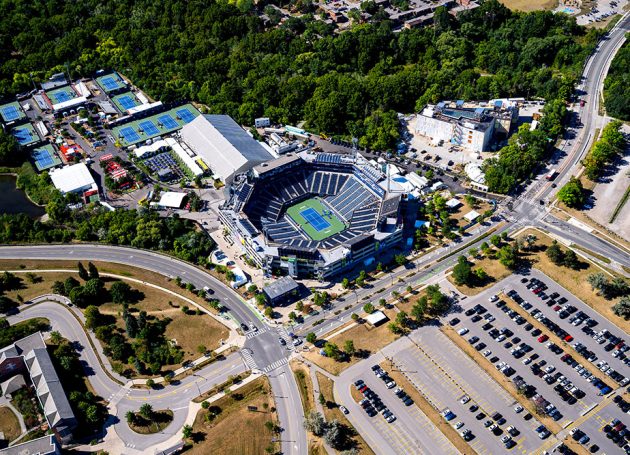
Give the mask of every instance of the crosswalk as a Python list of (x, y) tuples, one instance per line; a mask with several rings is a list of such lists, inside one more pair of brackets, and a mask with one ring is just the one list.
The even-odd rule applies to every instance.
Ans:
[(268, 365), (263, 369), (263, 373), (267, 374), (268, 373), (288, 363), (288, 359), (287, 358), (283, 358), (279, 360), (272, 363)]
[(260, 328), (256, 331), (251, 330), (245, 334), (246, 338), (247, 339), (251, 339), (266, 332), (270, 330), (271, 329), (267, 326), (265, 325), (261, 328)]
[(257, 364), (250, 351), (246, 349), (244, 349), (240, 351), (240, 352), (246, 364), (250, 369), (254, 370), (258, 370), (259, 368)]

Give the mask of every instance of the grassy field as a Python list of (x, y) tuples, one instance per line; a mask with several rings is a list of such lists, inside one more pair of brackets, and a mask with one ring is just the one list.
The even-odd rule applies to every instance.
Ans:
[(451, 275), (449, 275), (447, 279), (458, 289), (458, 291), (466, 295), (471, 296), (476, 295), (495, 284), (497, 282), (511, 275), (512, 271), (511, 271), (497, 260), (486, 257), (475, 260), (472, 267), (475, 269), (481, 268), (488, 274), (488, 278), (485, 283), (481, 286), (470, 287), (466, 285), (456, 285)]
[[(346, 227), (344, 223), (332, 213), (325, 215), (326, 210), (321, 201), (315, 197), (301, 202), (287, 209), (287, 214), (294, 221), (314, 240), (319, 241), (343, 231)], [(328, 226), (319, 230), (315, 228), (307, 218), (303, 215), (304, 210), (312, 209), (321, 217), (323, 221), (328, 223)]]
[[(326, 401), (332, 405), (328, 406), (326, 403), (323, 407), (326, 421), (331, 421), (335, 419), (344, 425), (349, 429), (349, 433), (353, 435), (349, 444), (350, 446), (355, 448), (363, 455), (375, 455), (372, 450), (346, 417), (339, 409), (335, 402), (333, 393), (334, 383), (331, 379), (318, 372), (316, 374), (320, 392), (322, 393)], [(351, 447), (347, 447), (343, 449), (348, 449)]]
[[(362, 323), (328, 340), (337, 345), (342, 351), (346, 340), (352, 340), (356, 351), (359, 355), (355, 356), (344, 362), (339, 362), (327, 357), (320, 355), (319, 349), (313, 347), (309, 352), (303, 354), (305, 358), (331, 373), (337, 375), (350, 366), (362, 360), (366, 357), (373, 354), (385, 346), (397, 339), (398, 335), (393, 334), (387, 326), (389, 322), (386, 322), (378, 327), (374, 327), (366, 323)], [(385, 310), (384, 312), (391, 321), (395, 320), (395, 310)]]
[(538, 269), (569, 291), (589, 306), (617, 325), (627, 333), (630, 333), (630, 321), (626, 321), (614, 314), (611, 308), (615, 301), (610, 301), (595, 293), (586, 280), (590, 274), (601, 272), (600, 268), (595, 266), (588, 262), (585, 262), (585, 267), (580, 270), (572, 270), (566, 267), (555, 266), (543, 251), (552, 243), (552, 239), (536, 231), (527, 230), (520, 237), (525, 237), (529, 234), (536, 235), (538, 239), (535, 245), (539, 246), (540, 251), (530, 253), (527, 257), (534, 268)]
[(532, 1), (524, 0), (500, 0), (501, 3), (510, 9), (514, 11), (520, 11), (527, 12), (539, 10), (551, 10), (555, 9), (558, 5), (558, 0), (536, 0)]
[[(277, 418), (270, 410), (274, 405), (273, 397), (267, 378), (261, 377), (213, 403), (208, 410), (201, 409), (196, 417), (193, 427), (192, 445), (186, 453), (193, 455), (218, 454), (227, 455), (256, 454), (264, 454), (267, 447), (273, 447), (275, 451), (279, 450), (279, 444), (271, 442), (275, 434), (264, 425), (269, 421), (277, 423)], [(216, 416), (213, 420), (209, 421), (205, 418), (209, 411), (213, 411)], [(255, 406), (259, 409), (253, 412), (248, 410), (248, 406)]]
[(18, 437), (21, 433), (19, 422), (17, 417), (12, 410), (7, 407), (0, 407), (0, 432), (4, 433), (4, 436), (7, 441), (12, 441)]
[[(149, 316), (161, 318), (167, 317), (171, 320), (166, 329), (165, 335), (167, 339), (175, 339), (184, 353), (182, 363), (200, 357), (196, 347), (203, 344), (208, 349), (215, 349), (219, 347), (221, 340), (226, 340), (229, 336), (229, 330), (225, 326), (206, 314), (195, 315), (194, 307), (184, 300), (161, 290), (140, 283), (129, 282), (130, 286), (144, 294), (144, 298), (136, 304), (130, 305), (131, 309), (138, 312), (142, 310), (147, 312)], [(27, 300), (51, 292), (51, 287), (54, 281), (64, 281), (68, 276), (73, 276), (78, 279), (78, 274), (66, 272), (34, 272), (36, 279), (33, 284), (26, 277), (27, 269), (15, 274), (22, 278), (22, 289), (5, 293), (9, 298), (16, 299), (18, 295)], [(122, 310), (121, 305), (108, 302), (98, 306), (101, 313), (116, 317), (116, 324), (120, 329), (124, 328), (124, 322), (120, 314)], [(115, 279), (102, 276), (105, 286), (109, 288)], [(187, 315), (181, 310), (185, 306), (191, 308)], [(106, 267), (99, 268), (100, 273), (105, 273)], [(175, 286), (179, 293), (187, 292)], [(72, 266), (66, 265), (64, 267), (76, 267), (76, 262)], [(15, 271), (20, 269), (12, 264)], [(163, 281), (158, 284), (163, 286)], [(174, 365), (175, 369), (180, 365)]]
[[(309, 368), (303, 363), (294, 360), (290, 362), (290, 366), (294, 374), (298, 387), (300, 393), (303, 410), (305, 415), (311, 410), (315, 410), (315, 398)], [(315, 436), (308, 432), (307, 434), (309, 449), (309, 455), (321, 454), (322, 455), (327, 454), (321, 438)]]

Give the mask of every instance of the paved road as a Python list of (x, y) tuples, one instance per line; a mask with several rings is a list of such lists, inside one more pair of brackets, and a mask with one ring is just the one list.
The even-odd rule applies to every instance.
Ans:
[[(111, 371), (109, 367), (106, 372), (103, 365), (109, 365), (107, 358), (103, 355), (98, 342), (92, 341), (100, 352), (94, 350), (85, 332), (70, 308), (62, 304), (53, 301), (49, 298), (34, 299), (41, 302), (23, 308), (21, 312), (8, 318), (11, 324), (35, 317), (44, 317), (50, 321), (52, 330), (57, 330), (66, 338), (80, 345), (79, 355), (81, 363), (92, 386), (97, 394), (110, 403), (110, 413), (115, 408), (115, 413), (109, 417), (105, 432), (112, 428), (128, 448), (142, 451), (151, 448), (168, 439), (180, 430), (187, 415), (189, 401), (215, 386), (226, 381), (229, 376), (243, 373), (248, 369), (238, 353), (230, 354), (226, 359), (215, 362), (201, 369), (194, 374), (161, 389), (153, 391), (123, 387), (119, 381), (127, 381)], [(139, 435), (131, 431), (126, 423), (125, 415), (128, 410), (137, 411), (143, 403), (149, 403), (156, 409), (171, 409), (174, 413), (173, 423), (163, 432), (153, 435)]]
[[(0, 246), (0, 258), (10, 259), (77, 260), (103, 261), (124, 264), (149, 270), (167, 276), (180, 276), (185, 282), (189, 282), (199, 289), (209, 285), (216, 293), (214, 294), (238, 321), (248, 322), (257, 320), (257, 315), (245, 303), (237, 293), (206, 272), (190, 264), (162, 254), (129, 248), (100, 245), (83, 244), (75, 245)], [(290, 404), (285, 400), (281, 400), (276, 406), (281, 419), (291, 416), (295, 417), (291, 421), (281, 420), (280, 425), (284, 428), (282, 449), (285, 454), (294, 453), (306, 453), (306, 434), (301, 424), (303, 411), (299, 405), (299, 392), (292, 373), (285, 381), (276, 382), (275, 395), (298, 397), (298, 401)], [(256, 368), (268, 373), (285, 364), (290, 351), (280, 345), (278, 339), (280, 335), (275, 330), (267, 327), (257, 336), (247, 339), (243, 353), (249, 368)], [(260, 321), (257, 326), (263, 327), (264, 323)], [(291, 405), (294, 409), (282, 409)], [(298, 446), (297, 452), (294, 445)], [(285, 441), (296, 441), (291, 443)]]

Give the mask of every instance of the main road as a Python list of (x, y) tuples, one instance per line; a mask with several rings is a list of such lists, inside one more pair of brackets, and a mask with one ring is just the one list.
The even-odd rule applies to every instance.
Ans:
[[(114, 246), (87, 244), (60, 245), (6, 246), (0, 247), (0, 259), (101, 261), (123, 264), (155, 272), (168, 277), (178, 276), (200, 289), (207, 286), (214, 290), (214, 294), (238, 321), (248, 323), (258, 318), (256, 314), (236, 292), (205, 271), (193, 265), (169, 256), (149, 251)], [(268, 373), (276, 400), (276, 407), (281, 426), (284, 430), (282, 434), (282, 451), (286, 454), (300, 454), (307, 453), (306, 433), (302, 426), (303, 415), (298, 388), (287, 362), (290, 351), (279, 344), (276, 330), (261, 321), (260, 333), (253, 337), (248, 338), (243, 349), (243, 353), (249, 367)], [(184, 400), (180, 395), (174, 395), (179, 403), (187, 404), (189, 399)], [(105, 391), (103, 398), (107, 399), (109, 391)], [(93, 365), (92, 358), (88, 365)], [(117, 391), (121, 388), (118, 384)]]

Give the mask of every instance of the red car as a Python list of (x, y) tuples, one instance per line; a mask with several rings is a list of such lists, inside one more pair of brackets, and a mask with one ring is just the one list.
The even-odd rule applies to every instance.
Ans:
[(570, 342), (573, 341), (574, 338), (570, 335), (568, 335), (564, 337), (564, 341)]
[(542, 343), (543, 342), (547, 341), (548, 340), (548, 336), (546, 335), (541, 335), (538, 339), (538, 341)]
[(557, 312), (561, 309), (561, 306), (559, 305), (555, 305), (557, 306), (554, 306), (553, 310)]

